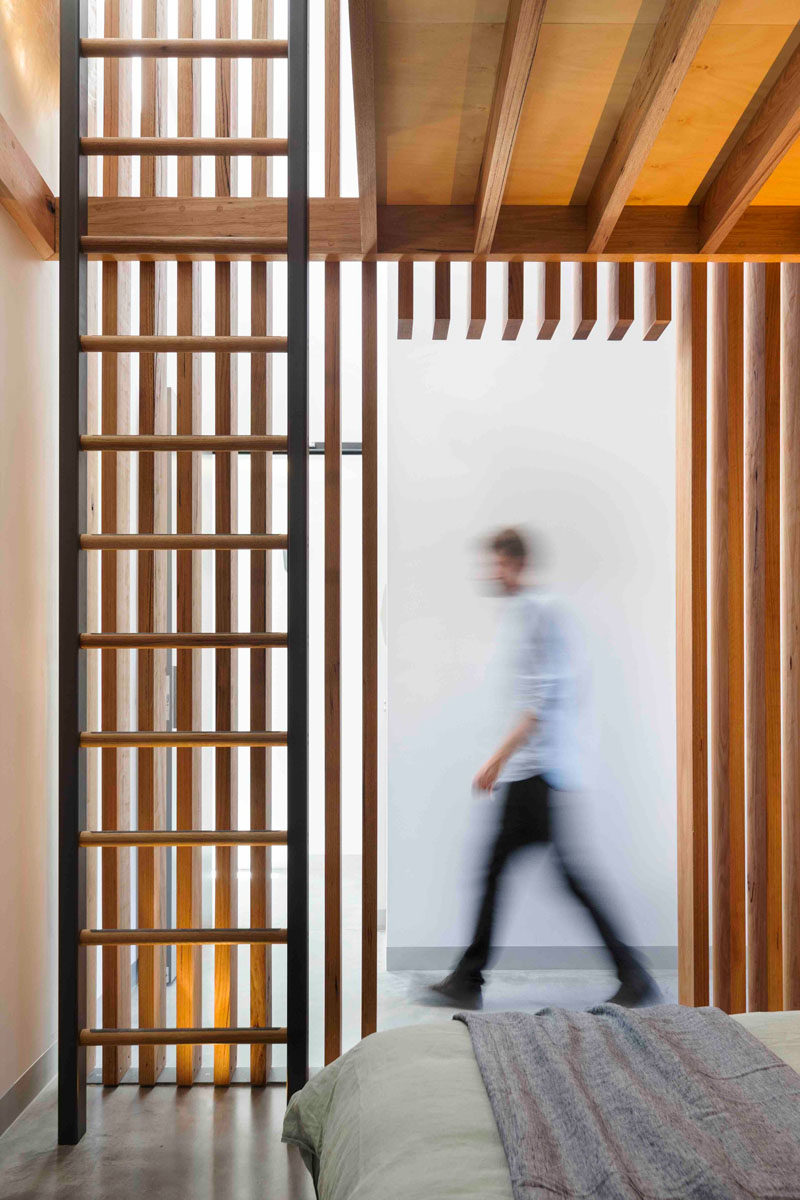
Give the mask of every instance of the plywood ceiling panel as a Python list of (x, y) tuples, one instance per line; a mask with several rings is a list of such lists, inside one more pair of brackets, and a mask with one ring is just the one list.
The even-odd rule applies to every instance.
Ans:
[[(470, 204), (474, 201), (509, 0), (375, 0), (376, 108), (379, 204)], [(612, 138), (632, 84), (664, 5), (662, 0), (549, 0), (520, 124), (505, 195), (508, 204), (584, 204)], [(800, 0), (722, 0), (715, 20), (680, 90), (630, 198), (630, 203), (668, 205), (699, 202), (719, 165), (770, 84), (774, 62), (793, 37), (800, 38)], [(789, 154), (755, 202), (777, 204), (800, 203), (800, 146)]]
[(688, 204), (695, 198), (746, 109), (793, 30), (793, 25), (737, 25), (718, 21), (711, 27), (686, 77), (631, 195), (630, 202), (636, 204)]
[(428, 203), (451, 204), (472, 203), (474, 199), (505, 22), (448, 22), (421, 20), (375, 22), (378, 203)]
[(546, 204), (584, 203), (617, 124), (654, 26), (607, 22), (602, 24), (550, 24), (543, 27), (526, 97), (506, 191), (506, 204)]
[(754, 199), (753, 203), (759, 205), (800, 205), (800, 142), (797, 142), (792, 148)]

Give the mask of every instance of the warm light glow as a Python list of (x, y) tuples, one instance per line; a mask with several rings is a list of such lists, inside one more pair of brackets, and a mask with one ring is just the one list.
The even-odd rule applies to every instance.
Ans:
[(58, 0), (0, 0), (0, 38), (5, 46), (24, 96), (31, 104), (48, 111), (57, 107), (59, 86)]

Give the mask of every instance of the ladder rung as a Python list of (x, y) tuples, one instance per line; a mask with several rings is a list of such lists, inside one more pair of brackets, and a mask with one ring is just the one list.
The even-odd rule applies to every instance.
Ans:
[(154, 928), (134, 929), (82, 929), (79, 934), (79, 944), (90, 946), (117, 945), (167, 945), (228, 944), (286, 944), (288, 930), (279, 928), (268, 929), (208, 928), (164, 929)]
[(153, 831), (104, 830), (100, 831), (84, 831), (79, 834), (79, 844), (86, 847), (115, 847), (119, 848), (165, 846), (185, 847), (244, 846), (279, 846), (287, 844), (287, 832), (282, 830), (216, 831)]
[(288, 44), (286, 40), (266, 39), (196, 39), (192, 38), (164, 39), (82, 38), (80, 44), (81, 55), (87, 58), (125, 58), (130, 57), (153, 58), (234, 58), (273, 59), (286, 58), (288, 54)]
[(210, 156), (217, 157), (240, 156), (271, 157), (287, 156), (289, 142), (284, 138), (220, 137), (82, 137), (80, 141), (81, 152), (87, 156)]
[(239, 632), (235, 633), (187, 632), (145, 633), (83, 633), (78, 642), (83, 649), (277, 649), (286, 648), (288, 641), (286, 633), (255, 633)]
[(137, 551), (172, 550), (282, 550), (287, 548), (288, 542), (286, 535), (269, 534), (85, 534), (80, 536), (80, 547), (86, 550), (132, 550)]
[(280, 746), (287, 745), (287, 734), (282, 731), (85, 731), (80, 734), (80, 746), (87, 748), (110, 748), (215, 747), (220, 748)]
[(284, 256), (288, 253), (286, 238), (230, 236), (158, 236), (86, 235), (81, 240), (81, 247), (84, 253), (96, 257), (147, 259), (178, 259), (251, 258)]
[(160, 335), (152, 336), (122, 335), (86, 335), (81, 338), (81, 348), (87, 352), (124, 353), (198, 353), (202, 352), (221, 353), (280, 353), (287, 351), (287, 338), (278, 336), (215, 336), (211, 335), (181, 336)]
[(231, 452), (287, 452), (287, 437), (280, 435), (110, 435), (83, 435), (80, 439), (80, 446), (82, 450), (115, 452), (122, 451), (142, 452), (159, 451), (171, 452), (178, 451)]
[(221, 1027), (188, 1028), (176, 1029), (82, 1029), (79, 1034), (79, 1044), (86, 1046), (112, 1046), (208, 1044), (284, 1044), (287, 1040), (287, 1029), (280, 1027), (261, 1028)]

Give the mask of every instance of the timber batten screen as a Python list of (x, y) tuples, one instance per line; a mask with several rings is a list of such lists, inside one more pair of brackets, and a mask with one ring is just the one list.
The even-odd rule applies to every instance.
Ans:
[[(307, 31), (305, 5), (293, 1), (288, 44), (264, 36), (272, 24), (270, 0), (258, 0), (253, 9), (254, 41), (234, 40), (236, 0), (217, 0), (218, 41), (198, 43), (198, 56), (217, 60), (218, 98), (229, 95), (236, 57), (252, 57), (260, 68), (261, 92), (254, 99), (254, 139), (234, 139), (234, 105), (222, 103), (215, 139), (199, 139), (199, 80), (189, 47), (200, 22), (198, 0), (179, 0), (179, 42), (164, 39), (168, 9), (162, 0), (143, 0), (142, 119), (142, 138), (88, 141), (87, 52), (106, 59), (103, 134), (127, 135), (132, 91), (122, 87), (119, 59), (140, 57), (141, 43), (116, 39), (130, 31), (130, 7), (107, 2), (106, 38), (86, 42), (88, 0), (65, 0), (62, 9), (60, 352), (59, 711), (59, 1142), (74, 1145), (86, 1129), (87, 1048), (102, 1047), (105, 1082), (118, 1084), (138, 1046), (140, 1084), (157, 1083), (167, 1046), (175, 1046), (178, 1083), (196, 1080), (202, 1045), (214, 1046), (216, 1083), (230, 1083), (236, 1045), (251, 1045), (251, 1082), (269, 1081), (269, 1046), (286, 1044), (289, 1092), (303, 1085), (308, 1075), (307, 593), (308, 377)], [(86, 318), (100, 312), (87, 281), (88, 153), (141, 154), (141, 204), (165, 198), (164, 154), (178, 153), (179, 195), (190, 200), (200, 191), (196, 154), (214, 153), (218, 194), (231, 195), (230, 154), (289, 153), (288, 222), (283, 237), (221, 242), (127, 240), (120, 254), (139, 263), (139, 325), (130, 330), (116, 250), (102, 265), (102, 334)], [(289, 140), (267, 138), (266, 64), (289, 53)], [(229, 247), (253, 261), (253, 323), (249, 335), (238, 334)], [(288, 259), (289, 316), (287, 336), (272, 335), (266, 256)], [(272, 532), (269, 462), (275, 452), (286, 455), (290, 490), (287, 533)], [(269, 854), (288, 847), (287, 928), (271, 928)], [(278, 352), (288, 355), (287, 435), (272, 432), (269, 359)], [(286, 550), (289, 598), (287, 631), (271, 628), (270, 555)], [(288, 725), (274, 730), (267, 662), (278, 650), (288, 653)], [(216, 256), (216, 333), (201, 333), (197, 254)], [(277, 747), (287, 748), (288, 829), (271, 829), (271, 756)], [(287, 944), (288, 1019), (285, 1027), (271, 1024), (271, 948)], [(252, 358), (253, 401), (250, 432), (237, 430), (234, 354)], [(238, 1025), (233, 964), (237, 944), (251, 947), (250, 1027)], [(257, 776), (249, 831), (236, 820), (236, 759), (244, 749)], [(200, 453), (208, 454), (216, 472), (214, 533), (201, 533), (198, 496)], [(217, 721), (203, 730), (200, 709), (199, 651), (215, 654)], [(235, 581), (240, 554), (253, 557), (251, 630), (237, 629)], [(212, 945), (217, 962), (213, 1026), (201, 1026), (200, 949)], [(202, 432), (200, 353), (215, 355), (216, 411), (214, 433)], [(217, 767), (215, 828), (202, 829), (200, 752), (214, 754)], [(233, 658), (251, 655), (253, 690), (250, 730), (240, 728)], [(103, 926), (95, 930), (87, 899), (87, 857), (103, 855)], [(237, 927), (238, 848), (252, 854), (251, 921)], [(199, 561), (202, 550), (216, 556), (216, 620), (203, 619)], [(165, 138), (167, 57), (178, 57), (178, 142)], [(238, 456), (253, 458), (250, 518), (237, 522), (234, 487)], [(118, 799), (119, 759), (135, 755), (136, 828), (126, 828), (128, 807)], [(214, 920), (202, 920), (199, 855), (204, 849), (217, 863)], [(178, 1025), (165, 1027), (165, 963), (172, 946), (177, 948)], [(87, 997), (87, 955), (103, 953), (104, 1019), (95, 1029), (96, 984)], [(101, 828), (92, 828), (86, 812), (88, 755), (102, 756), (103, 771), (92, 771), (101, 802)], [(102, 422), (95, 399), (87, 424), (87, 359), (91, 353), (102, 357)], [(118, 198), (129, 169), (123, 158), (105, 157), (104, 195)], [(139, 1029), (130, 1028), (129, 964), (138, 955)], [(166, 655), (176, 655), (177, 709), (170, 717), (164, 680)], [(129, 461), (134, 461), (138, 515), (131, 524), (117, 479), (130, 489)], [(87, 615), (87, 563), (103, 603), (100, 625)], [(130, 693), (119, 691), (131, 661), (136, 664), (138, 719), (130, 723)], [(129, 354), (138, 360), (139, 425), (132, 430)], [(93, 493), (101, 491), (100, 521), (87, 522), (87, 464), (91, 458)], [(137, 872), (138, 913), (131, 929), (128, 915), (131, 852)], [(166, 386), (164, 355), (177, 355), (177, 406)], [(176, 864), (177, 901), (173, 923), (165, 872), (170, 854)], [(88, 655), (99, 656), (103, 677), (93, 673), (91, 713), (87, 710), (86, 669)], [(167, 298), (177, 277), (177, 334), (167, 332)], [(170, 816), (164, 796), (173, 760), (176, 766), (177, 808)], [(254, 192), (269, 193), (269, 174), (253, 168)], [(129, 581), (136, 581), (136, 624), (132, 624)], [(177, 513), (169, 506), (177, 466)]]

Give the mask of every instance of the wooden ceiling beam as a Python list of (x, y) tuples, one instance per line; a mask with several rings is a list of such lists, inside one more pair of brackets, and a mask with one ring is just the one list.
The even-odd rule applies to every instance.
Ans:
[[(631, 206), (625, 207), (608, 243), (602, 253), (586, 253), (586, 209), (580, 206), (502, 206), (490, 260), (617, 261), (800, 261), (800, 206), (750, 206), (714, 254), (701, 254), (697, 206)], [(96, 197), (89, 201), (89, 236), (132, 238), (144, 236), (175, 238), (191, 228), (195, 237), (277, 239), (286, 237), (286, 201), (278, 198), (170, 197)], [(474, 260), (472, 206), (378, 206), (378, 247), (370, 257), (393, 262), (400, 259), (470, 261)], [(359, 199), (310, 199), (310, 255), (316, 261), (328, 258), (353, 261), (362, 260)], [(139, 255), (106, 251), (89, 257), (125, 258)], [(214, 258), (211, 252), (186, 257)]]
[(727, 157), (701, 205), (699, 220), (701, 249), (711, 253), (717, 250), (800, 134), (800, 45), (793, 53), (771, 89)]
[(55, 198), (35, 166), (3, 117), (0, 115), (0, 203), (9, 213), (43, 259), (52, 259), (55, 255), (56, 249)]
[(663, 11), (637, 75), (615, 133), (593, 186), (587, 205), (587, 250), (599, 254), (605, 249), (683, 80), (716, 13), (720, 0), (666, 0)]
[(506, 23), (493, 99), (489, 118), (475, 206), (475, 254), (486, 254), (491, 250), (505, 188), (528, 82), (536, 51), (546, 0), (511, 0)]
[(359, 183), (359, 203), (361, 230), (361, 248), (364, 255), (373, 255), (377, 246), (377, 184), (373, 17), (371, 0), (350, 0), (349, 11), (358, 177)]

